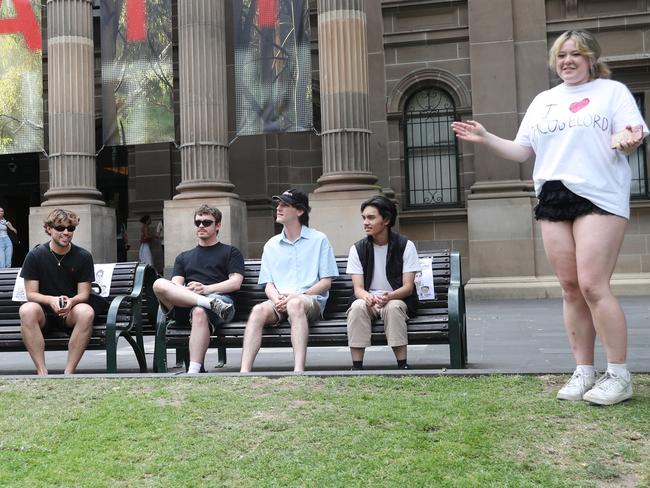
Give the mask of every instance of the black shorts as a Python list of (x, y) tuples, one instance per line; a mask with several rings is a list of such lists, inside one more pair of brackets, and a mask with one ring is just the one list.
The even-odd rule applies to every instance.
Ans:
[(73, 329), (65, 324), (65, 318), (58, 316), (49, 306), (45, 306), (41, 305), (45, 316), (45, 323), (44, 332), (53, 331), (66, 332), (64, 333), (71, 334)]
[(589, 214), (612, 215), (613, 214), (597, 206), (587, 199), (579, 196), (568, 189), (561, 181), (555, 180), (544, 182), (538, 199), (538, 203), (534, 209), (535, 220), (545, 220), (554, 222), (565, 221), (572, 221), (580, 216)]

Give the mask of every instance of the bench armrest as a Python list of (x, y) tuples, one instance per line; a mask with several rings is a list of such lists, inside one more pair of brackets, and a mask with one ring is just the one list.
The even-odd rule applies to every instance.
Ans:
[(450, 265), (451, 269), (450, 284), (448, 290), (448, 329), (451, 360), (451, 368), (465, 368), (467, 359), (465, 304), (464, 289), (461, 278), (461, 263), (459, 253), (455, 252), (450, 253)]

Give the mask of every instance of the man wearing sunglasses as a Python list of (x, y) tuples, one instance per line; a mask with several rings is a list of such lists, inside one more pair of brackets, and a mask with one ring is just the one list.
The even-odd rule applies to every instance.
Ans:
[(258, 283), (265, 286), (265, 292), (268, 298), (266, 302), (254, 306), (246, 326), (242, 355), (241, 372), (250, 372), (261, 344), (263, 328), (267, 326), (277, 326), (281, 321), (288, 320), (291, 326), (291, 339), (294, 355), (294, 372), (304, 372), (310, 324), (321, 317), (328, 297), (332, 277), (338, 276), (338, 269), (332, 248), (325, 234), (309, 227), (309, 207), (307, 194), (299, 190), (291, 189), (273, 198), (277, 203), (276, 222), (283, 225), (283, 231), (269, 240), (264, 246)]
[(92, 326), (95, 314), (93, 309), (88, 303), (92, 282), (95, 276), (92, 256), (89, 252), (71, 243), (80, 219), (75, 212), (63, 209), (55, 209), (49, 214), (44, 222), (45, 231), (50, 237), (49, 242), (37, 246), (27, 254), (20, 274), (25, 281), (25, 288), (27, 300), (20, 308), (21, 332), (24, 343), (36, 367), (37, 375), (47, 375), (44, 352), (44, 333), (52, 329), (62, 331), (70, 335), (68, 346), (68, 358), (63, 374), (73, 374), (86, 348), (92, 333)]
[(195, 211), (194, 220), (198, 242), (196, 247), (178, 255), (175, 261), (171, 281), (161, 278), (154, 282), (154, 291), (165, 313), (181, 321), (189, 321), (191, 325), (189, 344), (190, 362), (187, 374), (195, 374), (202, 371), (206, 353), (208, 348), (211, 334), (218, 325), (232, 320), (235, 312), (232, 298), (230, 294), (240, 289), (244, 273), (244, 259), (238, 248), (218, 242), (218, 233), (221, 226), (222, 215), (219, 210), (208, 205), (203, 205)]

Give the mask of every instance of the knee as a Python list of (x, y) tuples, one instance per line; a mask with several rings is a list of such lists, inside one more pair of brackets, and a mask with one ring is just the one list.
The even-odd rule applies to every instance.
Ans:
[(362, 299), (356, 299), (352, 304), (350, 307), (350, 311), (358, 312), (361, 311), (365, 311), (367, 307), (366, 302)]
[(206, 309), (197, 306), (192, 309), (191, 313), (192, 321), (192, 329), (195, 325), (199, 326), (203, 325), (207, 325), (208, 321), (208, 317)]
[(21, 325), (29, 325), (37, 323), (39, 318), (39, 314), (42, 313), (42, 309), (38, 304), (31, 302), (26, 302), (20, 306), (19, 310), (19, 314), (21, 322)]
[(163, 278), (159, 278), (154, 282), (153, 287), (154, 293), (158, 296), (162, 294), (163, 294), (167, 287), (168, 280), (167, 280)]
[(287, 302), (287, 313), (290, 317), (295, 316), (301, 314), (305, 314), (305, 304), (304, 300), (300, 297), (294, 297)]
[(385, 306), (386, 311), (390, 313), (390, 312), (401, 311), (402, 309), (401, 302), (397, 300), (390, 300)]
[(582, 292), (577, 279), (560, 279), (560, 285), (562, 289), (564, 301), (572, 302), (583, 299)]
[(94, 310), (88, 303), (82, 303), (75, 306), (74, 309), (77, 322), (81, 322), (85, 324), (92, 324), (95, 316)]
[(597, 302), (605, 296), (610, 293), (609, 285), (607, 284), (603, 285), (595, 282), (592, 280), (586, 279), (580, 281), (580, 291), (584, 298), (588, 303), (592, 303)]
[(267, 309), (267, 305), (263, 304), (256, 304), (252, 309), (247, 322), (246, 328), (248, 329), (253, 328), (260, 329), (263, 327), (268, 312)]

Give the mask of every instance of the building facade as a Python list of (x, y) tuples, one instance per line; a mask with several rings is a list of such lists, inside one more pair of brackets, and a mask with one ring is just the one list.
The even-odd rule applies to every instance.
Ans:
[[(271, 196), (293, 186), (311, 193), (312, 225), (327, 232), (340, 255), (362, 234), (357, 205), (367, 196), (381, 191), (396, 200), (400, 207), (399, 230), (414, 241), (419, 249), (449, 249), (460, 252), (469, 296), (543, 297), (559, 295), (560, 290), (545, 257), (538, 226), (532, 216), (535, 199), (532, 181), (533, 162), (512, 163), (456, 140), (449, 128), (450, 121), (472, 117), (500, 136), (512, 139), (532, 97), (559, 82), (547, 67), (547, 48), (563, 31), (582, 27), (596, 34), (615, 79), (624, 82), (634, 94), (644, 115), (650, 108), (650, 0), (314, 0), (310, 1), (315, 128), (314, 132), (235, 137), (231, 2), (187, 0), (174, 3), (175, 92), (177, 143), (101, 148), (96, 137), (94, 162), (96, 194), (88, 187), (81, 199), (67, 198), (81, 184), (57, 170), (52, 158), (53, 133), (50, 129), (49, 158), (38, 154), (0, 157), (0, 203), (26, 233), (29, 210), (35, 220), (42, 202), (116, 208), (118, 219), (128, 221), (130, 258), (137, 259), (140, 216), (149, 214), (165, 233), (155, 251), (158, 268), (170, 267), (177, 252), (192, 245), (191, 211), (201, 200), (211, 201), (225, 209), (223, 239), (239, 245), (247, 257), (258, 257), (266, 240), (276, 232)], [(623, 293), (650, 293), (650, 208), (647, 143), (629, 159), (633, 172), (631, 217), (613, 282), (616, 290)], [(213, 90), (224, 96), (205, 116), (225, 120), (210, 136), (215, 143), (211, 150), (197, 148), (183, 129), (203, 109), (187, 103), (189, 95)], [(94, 49), (95, 125), (85, 129), (101, 135), (101, 90), (98, 0), (48, 0), (48, 13), (60, 3), (88, 10)], [(47, 68), (56, 53), (44, 51), (47, 108), (64, 95), (52, 92), (58, 72)], [(114, 235), (115, 220), (92, 208), (87, 214)], [(30, 243), (43, 241), (36, 224), (29, 226)], [(196, 81), (195, 69), (211, 66), (206, 79)], [(208, 21), (196, 17), (210, 11)]]

